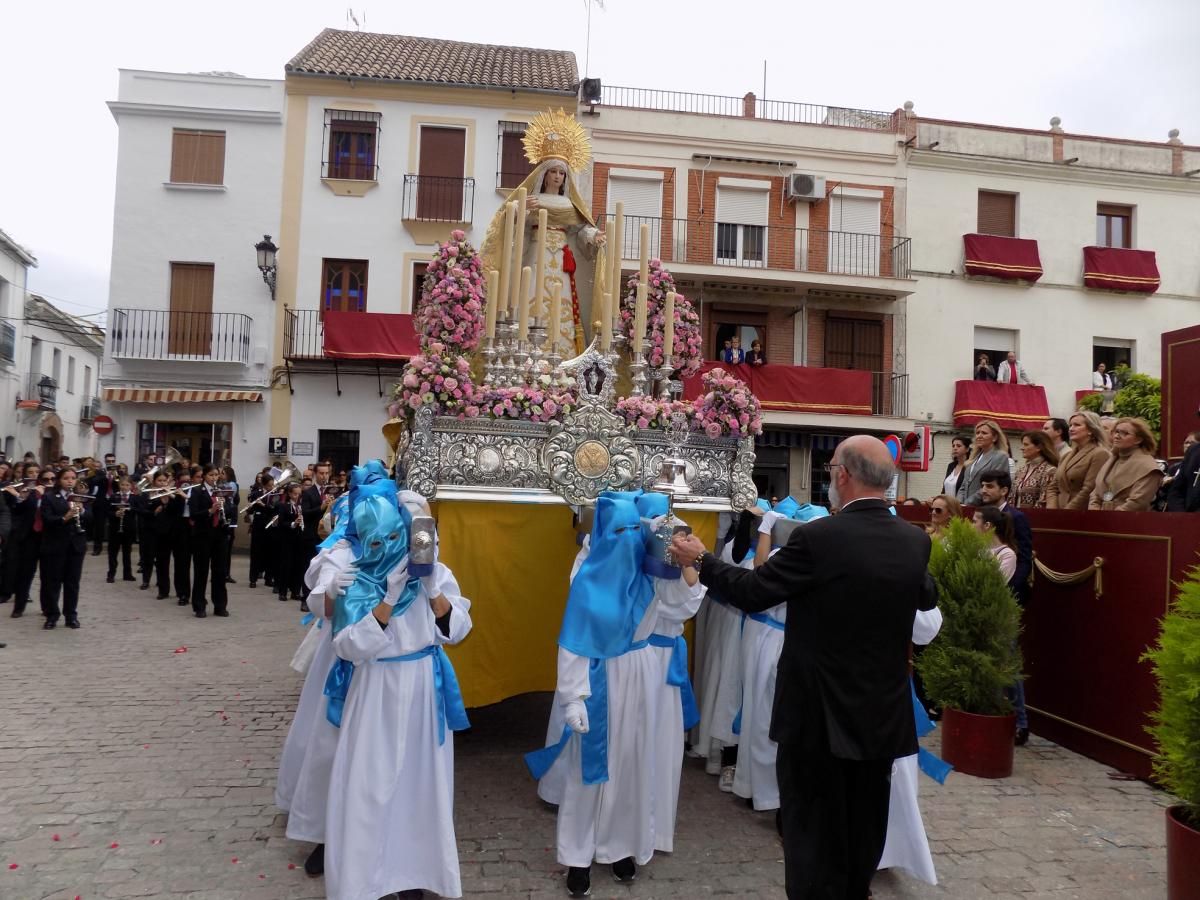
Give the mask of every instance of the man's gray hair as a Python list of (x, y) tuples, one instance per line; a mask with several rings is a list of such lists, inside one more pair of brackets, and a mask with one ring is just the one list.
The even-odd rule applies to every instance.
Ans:
[(886, 491), (891, 486), (893, 478), (896, 473), (895, 464), (889, 459), (886, 464), (874, 462), (854, 449), (842, 447), (841, 463), (850, 477), (864, 486), (882, 491)]

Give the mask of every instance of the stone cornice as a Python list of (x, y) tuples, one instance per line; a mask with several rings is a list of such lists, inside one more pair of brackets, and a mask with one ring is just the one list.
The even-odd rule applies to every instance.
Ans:
[(107, 105), (115, 120), (119, 122), (121, 115), (152, 117), (160, 118), (253, 123), (281, 125), (283, 120), (282, 113), (274, 111), (200, 107), (118, 101), (109, 101)]

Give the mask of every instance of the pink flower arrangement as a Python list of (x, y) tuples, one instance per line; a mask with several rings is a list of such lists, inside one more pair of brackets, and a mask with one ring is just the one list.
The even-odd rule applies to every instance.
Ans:
[(423, 354), (410, 359), (395, 392), (396, 413), (402, 412), (409, 416), (423, 405), (431, 407), (435, 415), (456, 416), (461, 419), (479, 415), (479, 404), (482, 391), (472, 380), (469, 361), (463, 356), (447, 354), (445, 346), (437, 342), (431, 342)]
[(427, 268), (417, 308), (414, 312), (414, 326), (419, 336), (422, 350), (428, 352), (432, 344), (439, 343), (453, 354), (468, 353), (478, 346), (483, 329), (483, 314), (486, 292), (481, 260), (473, 246), (465, 240), (465, 234), (461, 229), (451, 232), (451, 240), (440, 245)]
[(748, 435), (756, 435), (762, 433), (762, 423), (759, 403), (745, 383), (721, 368), (715, 368), (702, 375), (703, 394), (694, 401), (694, 427), (714, 439), (727, 435), (739, 438)]
[(572, 409), (577, 402), (575, 394), (541, 383), (533, 385), (485, 389), (479, 401), (479, 415), (496, 419), (524, 420), (541, 423), (554, 421)]
[[(670, 362), (672, 368), (680, 371), (683, 378), (692, 375), (699, 370), (702, 360), (702, 339), (699, 318), (690, 300), (681, 294), (676, 294), (674, 310), (674, 345)], [(666, 293), (675, 291), (675, 281), (659, 259), (649, 260), (647, 298), (648, 364), (660, 368), (664, 362), (664, 334)], [(627, 281), (625, 295), (621, 298), (620, 315), (621, 328), (627, 339), (632, 335), (639, 275), (636, 271)]]
[(682, 412), (688, 418), (689, 430), (694, 430), (694, 412), (692, 403), (684, 400), (663, 400), (644, 396), (642, 397), (625, 397), (618, 400), (616, 406), (617, 414), (623, 416), (628, 424), (641, 429), (668, 429), (671, 424), (671, 417), (674, 412)]

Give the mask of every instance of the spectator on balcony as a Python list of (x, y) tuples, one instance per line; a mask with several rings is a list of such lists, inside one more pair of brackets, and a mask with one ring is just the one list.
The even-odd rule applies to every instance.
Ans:
[(735, 335), (728, 343), (723, 355), (723, 361), (732, 364), (742, 364), (746, 362), (746, 356), (740, 344), (740, 337)]
[(985, 353), (979, 354), (979, 357), (974, 372), (974, 380), (991, 381), (996, 381), (996, 374), (995, 370), (990, 364), (990, 357)]
[(1068, 422), (1060, 418), (1046, 420), (1041, 429), (1049, 438), (1060, 459), (1071, 449), (1067, 441), (1068, 435)]
[(761, 340), (755, 339), (751, 345), (751, 349), (745, 354), (745, 361), (748, 365), (755, 366), (761, 366), (766, 363), (765, 354), (763, 350)]
[(971, 453), (971, 438), (964, 436), (957, 436), (952, 439), (951, 448), (951, 461), (948, 463), (943, 487), (945, 494), (955, 498), (961, 485), (966, 466)]
[(1020, 383), (1030, 385), (1034, 383), (1017, 358), (1015, 352), (1009, 351), (1005, 360), (1001, 362), (998, 368), (996, 378), (998, 383), (1016, 384)]
[(1059, 456), (1051, 444), (1051, 440), (1040, 430), (1029, 430), (1022, 435), (1021, 449), (1025, 464), (1018, 473), (1015, 483), (1014, 505), (1019, 508), (1045, 508), (1047, 487), (1054, 478), (1059, 460)]
[(957, 494), (959, 501), (965, 506), (977, 506), (981, 501), (980, 488), (982, 475), (990, 470), (1002, 470), (1008, 473), (1010, 456), (1007, 438), (996, 422), (991, 420), (983, 420), (976, 425), (975, 432), (974, 448), (964, 470)]
[(1108, 373), (1104, 361), (1097, 364), (1095, 371), (1092, 373), (1092, 389), (1102, 391), (1110, 391), (1114, 389), (1113, 377)]
[(1108, 438), (1097, 415), (1089, 411), (1078, 411), (1070, 417), (1068, 431), (1072, 448), (1070, 453), (1061, 458), (1054, 480), (1047, 486), (1046, 503), (1048, 509), (1086, 509), (1100, 469), (1108, 459)]
[(1123, 417), (1116, 420), (1112, 435), (1113, 448), (1109, 459), (1099, 471), (1088, 505), (1089, 509), (1120, 511), (1146, 511), (1150, 509), (1163, 477), (1163, 472), (1154, 456), (1157, 443), (1148, 424), (1141, 418)]

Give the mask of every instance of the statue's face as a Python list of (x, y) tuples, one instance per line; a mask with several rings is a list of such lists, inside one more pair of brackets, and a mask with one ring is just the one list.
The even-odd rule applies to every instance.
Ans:
[(544, 193), (558, 193), (561, 189), (565, 180), (565, 173), (560, 169), (556, 168), (552, 168), (546, 171), (544, 182)]

